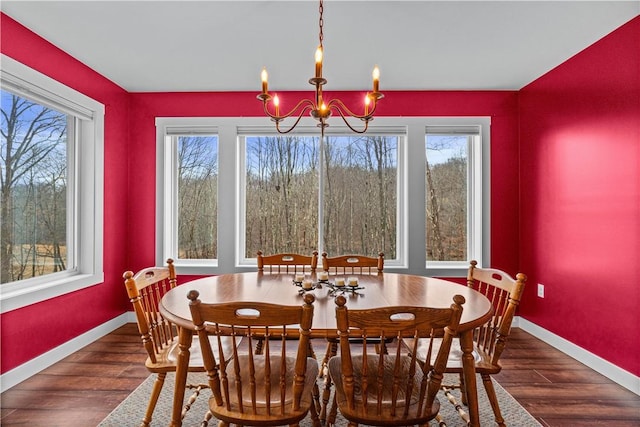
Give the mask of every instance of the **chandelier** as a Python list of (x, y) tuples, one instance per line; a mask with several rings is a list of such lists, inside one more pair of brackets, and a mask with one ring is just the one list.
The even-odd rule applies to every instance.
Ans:
[[(277, 95), (272, 96), (268, 91), (268, 75), (265, 67), (261, 72), (262, 92), (256, 97), (262, 101), (265, 114), (275, 122), (276, 129), (279, 133), (284, 134), (291, 132), (298, 124), (305, 113), (309, 112), (311, 116), (319, 122), (317, 126), (321, 128), (322, 135), (324, 135), (324, 130), (328, 125), (327, 120), (334, 113), (338, 114), (344, 122), (353, 132), (362, 133), (367, 131), (369, 123), (372, 119), (378, 102), (384, 95), (379, 92), (379, 68), (375, 66), (372, 74), (373, 82), (372, 92), (367, 92), (364, 98), (363, 114), (358, 114), (349, 109), (340, 99), (334, 98), (327, 101), (323, 98), (323, 87), (328, 81), (322, 76), (323, 58), (323, 0), (319, 1), (319, 45), (315, 54), (315, 76), (309, 79), (309, 83), (315, 87), (315, 95), (314, 100), (303, 98), (287, 113), (281, 114), (279, 106), (280, 101)], [(348, 122), (349, 117), (362, 120), (364, 124), (363, 128), (357, 129)], [(289, 117), (296, 118), (290, 127), (282, 129), (280, 124)], [(270, 103), (272, 107), (270, 112)]]

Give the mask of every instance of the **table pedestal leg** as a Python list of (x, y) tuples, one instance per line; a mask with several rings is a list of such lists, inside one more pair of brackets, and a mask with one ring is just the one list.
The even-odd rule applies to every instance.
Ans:
[(178, 354), (175, 378), (175, 387), (172, 414), (171, 427), (182, 427), (182, 409), (186, 385), (190, 355), (190, 348), (192, 341), (192, 330), (185, 328), (180, 328), (179, 333), (179, 348), (180, 350)]
[(479, 411), (477, 393), (477, 385), (475, 367), (475, 363), (473, 355), (473, 330), (464, 331), (460, 336), (460, 342), (463, 355), (462, 354), (462, 359), (464, 382), (464, 386), (466, 389), (467, 402), (468, 406), (470, 422), (469, 427), (479, 427)]

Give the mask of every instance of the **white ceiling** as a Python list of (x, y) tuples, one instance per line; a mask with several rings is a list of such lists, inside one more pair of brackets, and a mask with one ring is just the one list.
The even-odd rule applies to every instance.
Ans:
[[(516, 90), (521, 88), (639, 14), (640, 0), (609, 1), (363, 1), (326, 0), (324, 7), (324, 76), (329, 80), (324, 90), (367, 90), (370, 86), (372, 68), (377, 64), (381, 71), (380, 90)], [(313, 55), (318, 44), (318, 2), (313, 1), (29, 1), (1, 0), (0, 8), (3, 12), (130, 92), (207, 91), (260, 91), (260, 69), (268, 67), (270, 90), (308, 90), (314, 67)]]

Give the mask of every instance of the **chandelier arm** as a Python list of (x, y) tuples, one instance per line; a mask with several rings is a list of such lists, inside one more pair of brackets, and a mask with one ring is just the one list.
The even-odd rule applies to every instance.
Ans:
[(301, 117), (307, 109), (311, 109), (315, 108), (315, 104), (311, 100), (307, 99), (302, 99), (287, 113), (283, 115), (276, 114), (272, 114), (272, 113), (268, 111), (267, 100), (263, 100), (263, 106), (265, 114), (269, 117), (277, 121), (285, 119), (293, 115), (299, 108), (305, 104), (307, 104), (302, 110), (298, 116)]
[(350, 110), (340, 99), (335, 98), (328, 102), (328, 108), (333, 108), (337, 110), (344, 119), (344, 115), (340, 112), (343, 111), (349, 116), (366, 121), (371, 119), (375, 111), (377, 104), (376, 100), (373, 98), (373, 104), (370, 110), (367, 114), (361, 115), (355, 113)]
[[(295, 121), (292, 126), (285, 130), (281, 130), (279, 124), (284, 118), (290, 117), (295, 110), (298, 106), (287, 115), (276, 118), (274, 117), (275, 124), (277, 132), (281, 134), (286, 134), (292, 131), (298, 124), (305, 113), (306, 112), (311, 110), (311, 107), (308, 105), (303, 108)], [(301, 101), (298, 105), (302, 105)]]
[(348, 128), (352, 131), (359, 134), (362, 134), (366, 132), (368, 128), (368, 122), (373, 119), (370, 117), (366, 118), (366, 116), (361, 117), (355, 116), (353, 117), (361, 118), (365, 123), (364, 128), (360, 130), (357, 129), (352, 126), (347, 120), (342, 110), (342, 109), (337, 106), (334, 106), (334, 108), (338, 113)]

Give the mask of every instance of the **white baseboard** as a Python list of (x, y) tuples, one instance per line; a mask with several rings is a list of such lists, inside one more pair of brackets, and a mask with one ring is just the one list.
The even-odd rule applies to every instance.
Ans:
[(125, 313), (81, 335), (37, 357), (5, 373), (0, 376), (0, 392), (3, 392), (21, 382), (59, 361), (125, 324), (135, 320), (131, 313)]
[(515, 317), (512, 326), (518, 327), (536, 337), (555, 348), (584, 364), (634, 393), (640, 396), (640, 377), (636, 376), (629, 372), (617, 366), (563, 338), (521, 317)]

